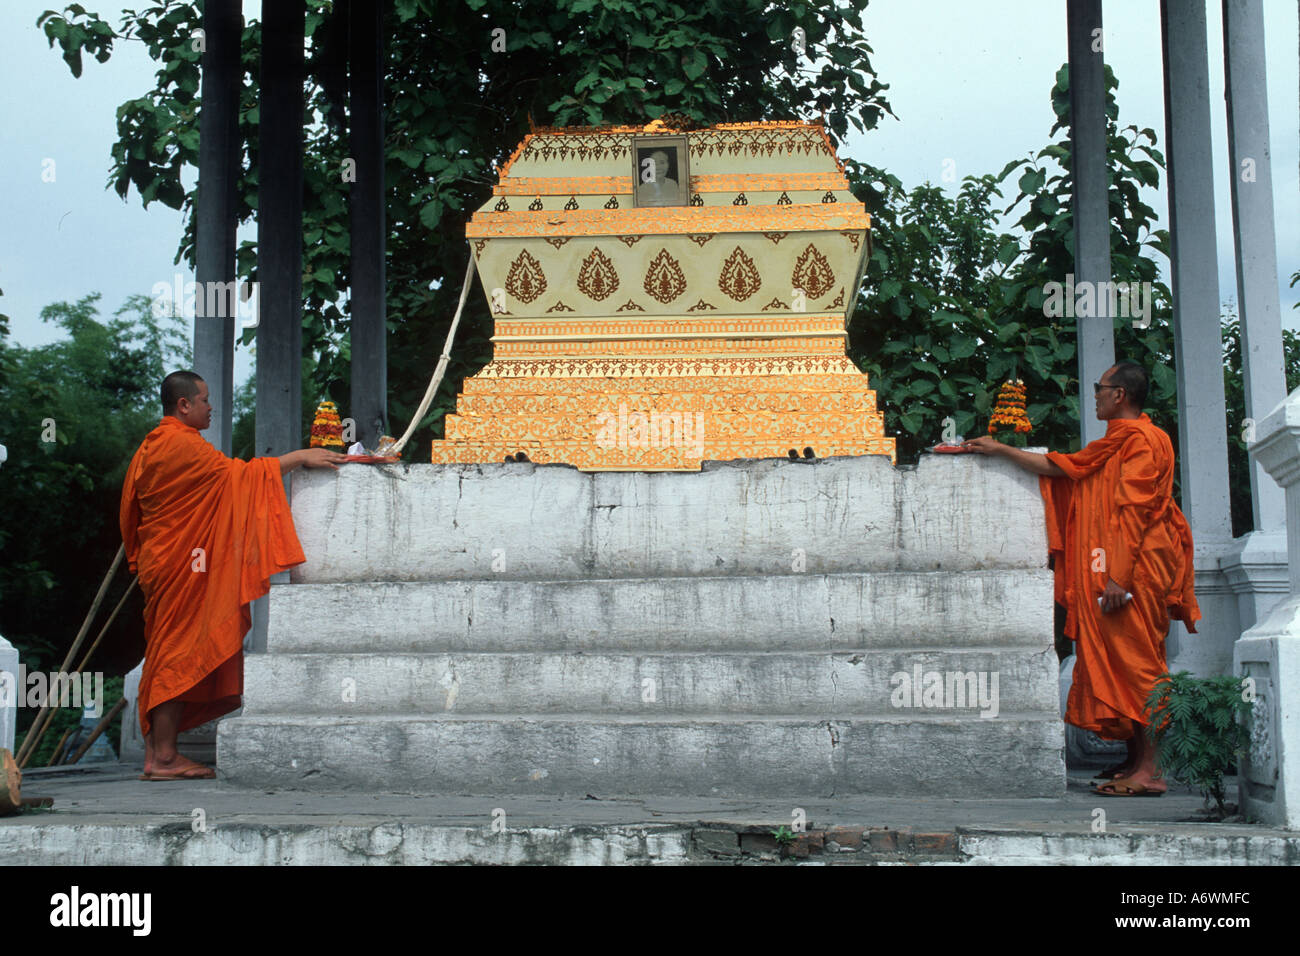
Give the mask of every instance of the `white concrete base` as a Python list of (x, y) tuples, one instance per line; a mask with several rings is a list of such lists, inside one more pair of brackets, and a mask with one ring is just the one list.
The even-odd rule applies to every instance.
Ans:
[(1233, 549), (1220, 558), (1220, 567), (1226, 582), (1238, 599), (1238, 618), (1243, 631), (1252, 627), (1266, 616), (1289, 593), (1286, 531), (1282, 528), (1274, 531), (1254, 531), (1235, 539)]
[(1254, 821), (1300, 829), (1300, 774), (1283, 772), (1285, 767), (1300, 764), (1300, 703), (1293, 688), (1300, 687), (1300, 594), (1287, 599), (1236, 643), (1234, 657), (1236, 673), (1253, 679), (1255, 699), (1249, 720), (1249, 748), (1241, 768), (1240, 798), (1243, 812)]
[[(1043, 507), (1035, 478), (1005, 462), (973, 456), (927, 456), (915, 470), (895, 470), (884, 458), (709, 463), (701, 473), (583, 473), (569, 467), (526, 464), (356, 467), (294, 474), (292, 509), (308, 561), (270, 593), (267, 654), (247, 657), (245, 711), (218, 728), (219, 768), (224, 778), (251, 787), (477, 793), (710, 794), (886, 794), (1059, 796), (1065, 787)], [(964, 695), (921, 696), (932, 675)], [(966, 698), (972, 681), (992, 706)]]
[(0, 636), (0, 749), (14, 750), (17, 718), (17, 707), (20, 691), (18, 686), (19, 664), (19, 656), (16, 647)]

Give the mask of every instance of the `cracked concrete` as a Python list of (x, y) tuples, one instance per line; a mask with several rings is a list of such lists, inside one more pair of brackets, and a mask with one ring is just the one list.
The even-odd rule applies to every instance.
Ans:
[[(0, 819), (0, 863), (72, 865), (422, 865), (431, 864), (734, 865), (821, 862), (839, 865), (940, 864), (1016, 864), (1089, 865), (1181, 864), (1292, 865), (1300, 864), (1300, 834), (1246, 824), (1212, 824), (1199, 815), (1202, 800), (1179, 786), (1158, 800), (1106, 800), (1089, 793), (1085, 775), (1072, 775), (1067, 792), (1059, 799), (960, 800), (918, 797), (820, 797), (796, 794), (784, 799), (730, 798), (712, 796), (611, 799), (599, 794), (523, 795), (504, 792), (488, 795), (301, 792), (236, 788), (220, 780), (150, 784), (135, 780), (136, 768), (109, 766), (29, 771), (24, 778), (24, 794), (52, 796), (54, 808)], [(785, 847), (772, 834), (802, 813), (808, 829)], [(1093, 832), (1097, 805), (1106, 810), (1105, 830)], [(194, 810), (203, 810), (204, 828), (196, 828)]]

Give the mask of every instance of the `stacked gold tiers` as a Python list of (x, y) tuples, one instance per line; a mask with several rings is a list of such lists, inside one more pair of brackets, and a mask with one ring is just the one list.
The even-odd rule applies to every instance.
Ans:
[(659, 125), (539, 131), (528, 136), (503, 170), (493, 198), (469, 222), (467, 233), (495, 322), (494, 360), (468, 380), (431, 458), (436, 463), (500, 461), (521, 451), (537, 463), (564, 462), (585, 470), (697, 470), (701, 461), (781, 456), (810, 446), (818, 456), (895, 454), (866, 377), (845, 355), (845, 323), (867, 254), (869, 218), (852, 193), (821, 125), (798, 123), (731, 124), (688, 132), (690, 205), (635, 208), (633, 138), (670, 132)]

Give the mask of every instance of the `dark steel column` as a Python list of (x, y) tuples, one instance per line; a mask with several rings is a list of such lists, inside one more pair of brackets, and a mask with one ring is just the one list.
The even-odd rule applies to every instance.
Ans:
[(260, 284), (260, 320), (257, 333), (256, 443), (258, 456), (277, 456), (303, 446), (301, 418), (302, 299), (303, 77), (305, 6), (302, 0), (280, 0), (263, 6), (259, 140), (258, 277)]
[(383, 2), (353, 2), (349, 6), (350, 149), (356, 164), (356, 181), (350, 184), (351, 278), (349, 309), (351, 320), (351, 406), (349, 413), (356, 423), (356, 438), (373, 450), (379, 436), (386, 431), (386, 279), (385, 256), (386, 222), (384, 195), (384, 105)]
[[(1069, 82), (1075, 247), (1075, 286), (1088, 281), (1096, 291), (1111, 281), (1110, 238), (1105, 102), (1104, 59), (1101, 44), (1102, 13), (1100, 0), (1067, 0)], [(1105, 424), (1093, 415), (1092, 387), (1115, 362), (1113, 319), (1109, 309), (1109, 295), (1095, 295), (1096, 308), (1093, 315), (1076, 317), (1077, 328), (1081, 440), (1085, 444), (1105, 434)]]
[[(196, 295), (193, 334), (193, 369), (206, 381), (214, 411), (212, 427), (201, 433), (212, 445), (227, 455), (231, 454), (234, 338), (236, 322), (234, 295), (219, 295), (235, 289), (236, 191), (239, 158), (238, 113), (242, 71), (240, 53), (242, 27), (241, 0), (205, 0), (203, 16), (204, 46), (201, 65), (199, 175), (195, 208)], [(210, 316), (205, 309), (208, 299), (219, 305)]]

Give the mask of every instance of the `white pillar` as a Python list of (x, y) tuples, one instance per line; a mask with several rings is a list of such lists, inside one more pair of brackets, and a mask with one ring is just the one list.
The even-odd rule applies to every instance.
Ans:
[(13, 752), (16, 732), (17, 707), (20, 690), (26, 690), (19, 687), (19, 658), (17, 650), (0, 635), (0, 747)]
[(1235, 673), (1252, 678), (1256, 697), (1248, 722), (1250, 747), (1240, 766), (1240, 802), (1242, 810), (1253, 820), (1300, 830), (1300, 388), (1257, 425), (1258, 442), (1251, 448), (1251, 455), (1285, 491), (1289, 568), (1289, 594), (1261, 622), (1244, 634), (1234, 647)]
[(1174, 334), (1179, 408), (1178, 443), (1182, 502), (1195, 542), (1196, 591), (1203, 615), (1196, 635), (1189, 638), (1180, 622), (1171, 626), (1168, 644), (1171, 670), (1186, 669), (1201, 677), (1230, 671), (1233, 644), (1241, 632), (1236, 597), (1220, 569), (1220, 559), (1233, 549), (1228, 483), (1226, 422), (1219, 307), (1205, 0), (1161, 0)]
[[(1256, 421), (1285, 399), (1286, 389), (1279, 297), (1262, 8), (1262, 0), (1223, 0), (1224, 44), (1228, 143), (1242, 356), (1242, 369), (1246, 421), (1228, 423), (1250, 442)], [(1237, 598), (1241, 627), (1250, 628), (1287, 594), (1285, 501), (1282, 490), (1255, 459), (1249, 468), (1254, 531), (1238, 539), (1236, 549), (1222, 559), (1222, 568)]]

